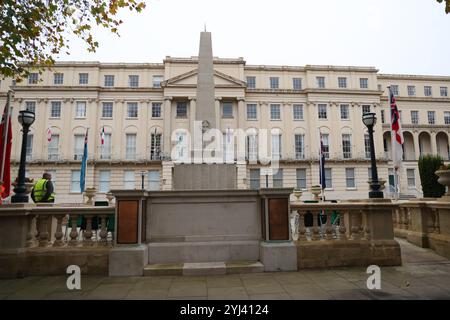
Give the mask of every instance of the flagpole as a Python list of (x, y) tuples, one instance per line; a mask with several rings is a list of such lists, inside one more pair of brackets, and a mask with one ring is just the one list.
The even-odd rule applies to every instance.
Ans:
[(388, 93), (388, 102), (390, 117), (390, 124), (391, 144), (391, 155), (393, 163), (392, 166), (394, 173), (394, 200), (397, 200), (397, 174), (395, 166), (395, 157), (396, 159), (395, 150), (395, 137), (393, 133), (392, 124), (393, 119), (392, 118), (391, 93), (392, 95), (391, 87), (387, 85)]
[(1, 162), (0, 181), (3, 182), (6, 156), (7, 141), (8, 137), (9, 127), (9, 120), (11, 112), (11, 103), (10, 105), (11, 100), (11, 96), (13, 92), (12, 90), (9, 90), (7, 94), (7, 104), (6, 117), (2, 120), (6, 121), (5, 124), (5, 129), (2, 133), (3, 150)]

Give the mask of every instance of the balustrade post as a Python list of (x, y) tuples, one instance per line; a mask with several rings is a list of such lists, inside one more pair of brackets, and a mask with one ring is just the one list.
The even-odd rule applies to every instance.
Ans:
[(53, 246), (62, 246), (64, 243), (62, 239), (63, 237), (62, 227), (62, 223), (64, 216), (62, 215), (57, 215), (56, 217), (57, 225), (55, 233), (55, 240), (53, 244)]
[(38, 216), (39, 236), (39, 245), (40, 247), (44, 247), (48, 245), (49, 243), (48, 223), (48, 220), (49, 216), (47, 215), (42, 214)]
[(107, 224), (106, 226), (107, 215), (100, 215), (101, 228), (100, 235), (100, 242), (105, 243), (107, 242)]
[(36, 225), (36, 216), (31, 214), (27, 216), (27, 227), (28, 229), (26, 241), (26, 246), (29, 247), (33, 247), (35, 244), (35, 238), (37, 226)]
[(331, 221), (331, 217), (332, 215), (328, 213), (324, 210), (324, 214), (326, 218), (326, 222), (325, 239), (327, 240), (331, 240), (333, 239), (332, 234), (333, 228), (332, 230)]
[(363, 235), (362, 239), (365, 240), (370, 240), (370, 235), (369, 218), (369, 214), (367, 211), (363, 211), (363, 220), (364, 218), (363, 225)]
[(301, 241), (305, 241), (307, 240), (306, 235), (306, 230), (305, 223), (304, 218), (305, 220), (305, 214), (304, 212), (299, 210), (298, 212), (299, 216), (299, 223), (298, 240)]
[(69, 244), (74, 246), (78, 244), (78, 236), (77, 223), (78, 215), (76, 214), (72, 214), (74, 215), (70, 215), (71, 221), (71, 227), (70, 238)]
[(339, 240), (347, 240), (346, 232), (345, 219), (345, 215), (349, 215), (350, 214), (349, 211), (346, 211), (340, 214), (341, 215), (339, 219)]
[(318, 223), (319, 216), (319, 212), (312, 211), (313, 219), (313, 225), (311, 237), (313, 241), (318, 240), (320, 239)]
[(350, 240), (359, 240), (360, 238), (360, 225), (358, 217), (359, 217), (359, 212), (351, 212), (350, 215), (351, 213), (350, 219), (351, 217), (351, 233)]
[(92, 243), (92, 238), (93, 234), (92, 229), (92, 220), (93, 216), (91, 215), (87, 215), (85, 216), (86, 220), (86, 229), (83, 233), (84, 237), (84, 242), (83, 244), (87, 245), (91, 245)]

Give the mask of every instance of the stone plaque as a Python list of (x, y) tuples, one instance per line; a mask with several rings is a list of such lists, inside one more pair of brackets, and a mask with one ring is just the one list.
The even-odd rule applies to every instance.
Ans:
[(288, 198), (274, 199), (268, 199), (269, 204), (268, 207), (269, 233), (269, 240), (289, 240), (289, 227)]
[(139, 223), (138, 219), (139, 215), (139, 200), (122, 200), (118, 202), (117, 220), (117, 244), (138, 244), (138, 229)]

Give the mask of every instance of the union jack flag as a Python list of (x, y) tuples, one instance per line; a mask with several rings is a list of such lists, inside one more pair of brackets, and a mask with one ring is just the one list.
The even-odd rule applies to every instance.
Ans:
[(404, 140), (401, 125), (400, 113), (398, 109), (396, 99), (389, 86), (390, 101), (391, 115), (391, 127), (393, 154), (392, 152), (393, 158), (394, 166), (397, 170), (400, 167), (403, 156), (403, 146)]

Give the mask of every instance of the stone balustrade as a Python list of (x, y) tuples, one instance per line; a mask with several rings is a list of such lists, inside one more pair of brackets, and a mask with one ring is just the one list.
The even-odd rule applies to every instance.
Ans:
[(298, 249), (298, 268), (357, 266), (367, 266), (371, 264), (384, 265), (401, 265), (400, 247), (394, 239), (392, 213), (397, 209), (397, 205), (388, 200), (377, 200), (357, 201), (337, 203), (291, 203), (291, 217), (292, 233)]
[(393, 221), (395, 236), (405, 238), (409, 242), (424, 248), (431, 248), (441, 255), (450, 258), (450, 202), (442, 199), (421, 199), (401, 202), (393, 213)]

